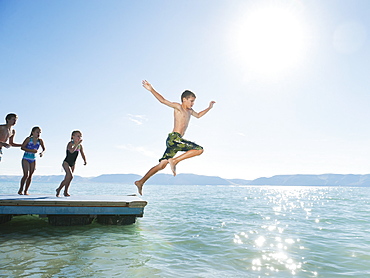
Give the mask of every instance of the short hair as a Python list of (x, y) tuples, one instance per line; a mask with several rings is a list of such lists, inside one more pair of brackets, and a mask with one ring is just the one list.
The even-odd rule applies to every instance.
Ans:
[(6, 117), (6, 119), (5, 117), (6, 121), (9, 121), (11, 118), (16, 117), (17, 119), (17, 115), (13, 113), (9, 113)]
[(196, 98), (195, 94), (191, 91), (190, 90), (186, 90), (182, 93), (181, 98), (181, 102), (183, 99), (184, 98), (189, 99), (187, 98), (192, 97)]

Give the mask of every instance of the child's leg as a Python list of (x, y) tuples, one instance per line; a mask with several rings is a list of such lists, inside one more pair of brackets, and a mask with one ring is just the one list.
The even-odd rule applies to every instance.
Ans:
[(56, 190), (56, 197), (60, 197), (60, 192), (61, 190), (64, 186), (64, 184), (66, 177), (65, 177), (62, 182), (61, 182), (59, 186)]
[(168, 160), (161, 160), (159, 164), (151, 168), (140, 180), (134, 182), (136, 183), (134, 184), (138, 187), (138, 191), (141, 196), (142, 194), (142, 188), (146, 181), (155, 174), (159, 171), (164, 169), (167, 165), (168, 164)]
[(69, 172), (70, 170), (70, 175), (68, 180), (65, 183), (64, 195), (65, 197), (69, 197), (70, 196), (68, 192), (69, 187), (71, 182), (73, 178), (73, 174), (75, 166), (71, 166), (73, 167), (68, 167)]
[(199, 149), (201, 150), (190, 150), (184, 153), (179, 156), (174, 158), (170, 158), (168, 161), (169, 165), (170, 163), (171, 169), (172, 171), (174, 176), (176, 176), (176, 166), (180, 161), (196, 156), (200, 155), (203, 153), (203, 149)]
[(26, 180), (26, 184), (24, 192), (24, 195), (29, 195), (28, 192), (28, 190), (30, 186), (32, 178), (32, 176), (35, 170), (36, 162), (37, 161), (33, 161), (35, 162), (29, 163), (29, 175), (27, 179)]
[(30, 168), (29, 162), (25, 159), (22, 159), (22, 164), (23, 176), (20, 182), (20, 187), (18, 193), (19, 195), (23, 195), (23, 191), (24, 185), (28, 177), (28, 175)]
[(56, 197), (60, 197), (60, 192), (65, 185), (71, 181), (73, 177), (71, 169), (68, 164), (68, 163), (64, 161), (62, 165), (62, 166), (66, 173), (64, 180), (60, 183), (60, 185), (56, 190)]

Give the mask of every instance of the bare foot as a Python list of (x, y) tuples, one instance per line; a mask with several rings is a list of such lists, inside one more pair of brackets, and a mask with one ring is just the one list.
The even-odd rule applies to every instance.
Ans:
[(67, 193), (65, 192), (64, 192), (64, 196), (67, 197), (71, 196)]
[(169, 160), (168, 158), (168, 161), (169, 163), (174, 176), (176, 176), (176, 165), (171, 157)]
[(24, 195), (31, 195), (27, 192), (24, 192)]
[(142, 195), (142, 192), (143, 184), (138, 181), (136, 181), (134, 182), (138, 189), (139, 194)]
[(56, 190), (56, 197), (60, 197), (60, 190), (58, 187)]

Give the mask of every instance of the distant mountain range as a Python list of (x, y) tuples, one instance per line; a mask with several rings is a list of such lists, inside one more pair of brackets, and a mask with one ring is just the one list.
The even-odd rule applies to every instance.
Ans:
[[(264, 177), (253, 180), (235, 179), (226, 179), (215, 176), (207, 176), (191, 174), (179, 174), (175, 177), (168, 174), (157, 174), (148, 180), (147, 184), (174, 185), (273, 185), (296, 186), (353, 186), (370, 187), (370, 174), (366, 175), (345, 174), (347, 175), (337, 174), (307, 175), (278, 175), (268, 178)], [(112, 183), (133, 184), (133, 182), (141, 178), (141, 176), (134, 174), (107, 174), (94, 177), (89, 177), (89, 178), (77, 176), (74, 177), (74, 182)], [(64, 176), (65, 175), (36, 176), (33, 177), (33, 182), (41, 182), (60, 183)], [(0, 182), (19, 182), (22, 176), (14, 176), (0, 175)]]

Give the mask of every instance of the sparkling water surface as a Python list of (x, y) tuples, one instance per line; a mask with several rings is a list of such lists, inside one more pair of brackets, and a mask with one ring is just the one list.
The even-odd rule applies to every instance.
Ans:
[[(350, 187), (302, 187), (280, 186), (178, 186), (146, 185), (143, 199), (148, 201), (143, 218), (138, 218), (136, 224), (125, 226), (106, 226), (95, 223), (85, 226), (59, 227), (48, 225), (47, 219), (34, 216), (14, 217), (10, 222), (0, 225), (0, 277), (370, 277), (370, 188)], [(125, 195), (135, 193), (135, 187), (131, 185), (84, 183), (72, 183), (69, 194), (118, 194)], [(58, 185), (49, 183), (32, 183), (30, 193), (52, 194)], [(0, 194), (17, 193), (18, 183), (2, 182), (0, 186)]]

